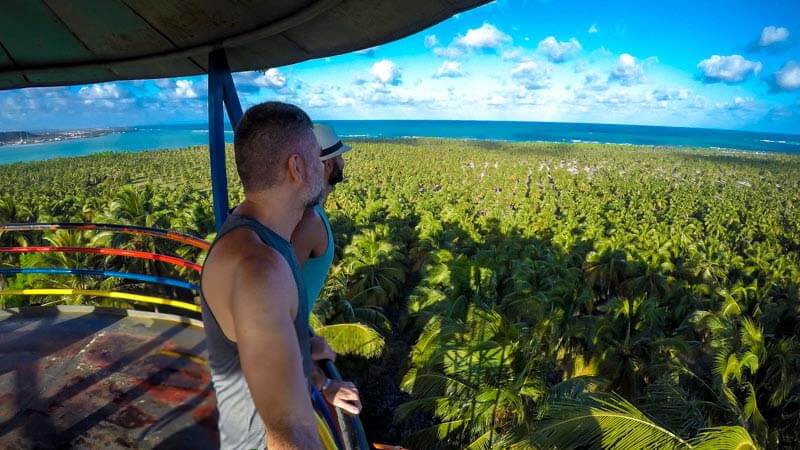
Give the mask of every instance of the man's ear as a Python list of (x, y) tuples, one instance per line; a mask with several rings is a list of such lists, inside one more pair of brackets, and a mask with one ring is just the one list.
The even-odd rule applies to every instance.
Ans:
[(305, 166), (304, 162), (302, 158), (299, 154), (291, 154), (287, 161), (287, 167), (290, 180), (294, 182), (299, 182), (303, 181), (304, 177), (305, 170)]

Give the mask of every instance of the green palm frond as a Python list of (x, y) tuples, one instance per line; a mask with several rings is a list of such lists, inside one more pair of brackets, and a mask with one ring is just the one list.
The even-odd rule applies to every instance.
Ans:
[(670, 449), (688, 449), (692, 446), (679, 436), (656, 423), (624, 398), (614, 394), (609, 396), (588, 396), (584, 401), (560, 402), (550, 405), (541, 426), (535, 432), (535, 440), (544, 449), (598, 448), (623, 450), (630, 449), (635, 450), (647, 448)]
[(465, 394), (472, 395), (475, 388), (449, 375), (437, 373), (419, 373), (417, 369), (410, 369), (403, 379), (400, 388), (409, 393), (413, 393), (415, 397), (426, 397), (443, 394), (450, 395), (461, 395)]
[(694, 450), (717, 450), (721, 449), (742, 450), (758, 450), (759, 448), (748, 433), (746, 429), (738, 426), (725, 426), (719, 427), (709, 428), (705, 430), (692, 440)]
[(765, 356), (763, 330), (761, 326), (755, 323), (749, 318), (745, 318), (742, 322), (742, 327), (740, 331), (740, 337), (743, 344), (760, 360)]
[(390, 322), (380, 309), (373, 307), (360, 307), (356, 308), (353, 308), (354, 317), (360, 322), (368, 324), (374, 328), (388, 333), (391, 332), (392, 326)]
[(767, 424), (758, 406), (755, 389), (751, 383), (747, 383), (747, 387), (748, 393), (742, 412), (745, 420), (751, 420), (755, 430), (761, 435), (765, 434), (767, 430)]
[(315, 330), (315, 333), (325, 338), (332, 349), (339, 354), (350, 354), (370, 358), (379, 356), (383, 353), (385, 346), (384, 338), (376, 331), (367, 325), (356, 323), (346, 323), (321, 326)]
[(492, 447), (491, 439), (493, 435), (493, 430), (487, 430), (476, 438), (463, 449), (468, 450), (479, 450), (488, 449)]
[(693, 434), (698, 430), (706, 426), (703, 411), (704, 402), (694, 398), (687, 389), (676, 383), (670, 376), (663, 376), (646, 388), (641, 407), (643, 411), (655, 418), (668, 427), (683, 434)]

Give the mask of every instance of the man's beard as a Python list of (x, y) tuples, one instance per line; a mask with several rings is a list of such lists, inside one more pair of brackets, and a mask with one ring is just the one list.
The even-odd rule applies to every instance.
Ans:
[(343, 174), (343, 170), (340, 166), (334, 162), (332, 171), (330, 176), (328, 180), (328, 184), (333, 187), (344, 180)]
[(304, 208), (308, 208), (312, 207), (320, 202), (324, 194), (323, 188), (324, 184), (322, 177), (314, 177), (315, 181), (313, 185), (309, 185), (308, 190), (304, 193), (303, 200)]

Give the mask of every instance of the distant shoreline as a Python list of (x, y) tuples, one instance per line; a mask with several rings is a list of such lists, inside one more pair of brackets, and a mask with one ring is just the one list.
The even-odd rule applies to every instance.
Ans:
[(87, 139), (104, 136), (112, 133), (129, 131), (129, 128), (112, 128), (110, 129), (68, 130), (69, 131), (50, 131), (34, 132), (22, 131), (0, 132), (0, 148), (5, 147), (8, 149), (13, 148), (31, 145), (43, 144), (66, 141)]
[[(573, 148), (582, 148), (589, 152), (594, 147), (617, 146), (632, 150), (652, 150), (688, 154), (709, 154), (726, 155), (738, 157), (800, 158), (797, 153), (768, 151), (759, 151), (731, 148), (711, 147), (713, 148), (669, 145), (629, 144), (593, 142), (564, 142), (542, 141), (520, 141), (442, 137), (419, 137), (350, 137), (351, 141), (365, 143), (385, 143), (421, 140), (422, 141), (439, 141), (462, 142), (466, 144), (484, 143), (507, 144), (514, 146), (532, 145), (536, 146), (547, 145), (555, 145)], [(106, 157), (110, 154), (129, 154), (147, 152), (164, 152), (198, 150), (202, 150), (208, 144), (191, 144), (193, 145), (166, 147), (157, 147), (133, 151), (117, 150), (106, 150), (88, 154), (69, 156), (57, 156), (45, 159), (21, 161), (4, 162), (0, 161), (0, 166), (16, 164), (29, 164), (42, 163), (68, 159)], [(230, 146), (230, 142), (225, 145)]]
[[(705, 149), (736, 152), (800, 154), (800, 137), (785, 134), (638, 126), (556, 123), (478, 122), (426, 121), (417, 122), (397, 121), (321, 121), (332, 126), (344, 140), (360, 140), (445, 139), (466, 142), (478, 141), (489, 142), (544, 142), (556, 145), (598, 145), (636, 146), (683, 149)], [(73, 133), (58, 132), (51, 135), (24, 139), (25, 145), (7, 145), (0, 148), (0, 164), (87, 155), (99, 152), (134, 152), (152, 149), (172, 149), (208, 144), (208, 133), (204, 124), (184, 124), (172, 126), (112, 128), (77, 131)], [(224, 137), (225, 143), (233, 143), (233, 132), (227, 128)], [(22, 141), (18, 134), (12, 137), (14, 143)]]

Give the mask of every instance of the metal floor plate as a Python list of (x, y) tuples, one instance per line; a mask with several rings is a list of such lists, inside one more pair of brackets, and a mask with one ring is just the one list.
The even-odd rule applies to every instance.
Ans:
[(195, 321), (170, 315), (94, 308), (78, 307), (31, 308), (0, 311), (0, 448), (18, 449), (33, 448), (121, 449), (130, 448), (192, 449), (218, 448), (216, 401), (211, 387), (203, 329)]

